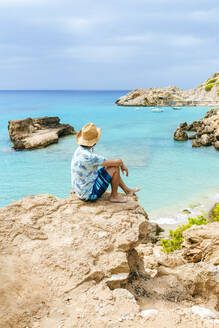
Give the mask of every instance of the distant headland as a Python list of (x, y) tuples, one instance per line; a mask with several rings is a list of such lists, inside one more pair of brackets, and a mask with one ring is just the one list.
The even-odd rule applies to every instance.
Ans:
[(117, 105), (122, 106), (181, 106), (219, 106), (219, 71), (207, 79), (205, 82), (193, 89), (186, 90), (182, 90), (175, 86), (170, 86), (162, 88), (135, 89), (124, 96), (119, 98), (116, 102)]

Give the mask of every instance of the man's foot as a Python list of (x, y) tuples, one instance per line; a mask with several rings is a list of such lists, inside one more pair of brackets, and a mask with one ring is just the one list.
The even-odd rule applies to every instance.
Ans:
[(135, 195), (135, 193), (141, 190), (141, 187), (136, 187), (138, 188), (133, 188), (128, 190), (126, 193), (126, 195)]
[(126, 203), (127, 201), (127, 199), (125, 198), (123, 198), (119, 196), (113, 197), (111, 196), (109, 199), (110, 202), (119, 203)]

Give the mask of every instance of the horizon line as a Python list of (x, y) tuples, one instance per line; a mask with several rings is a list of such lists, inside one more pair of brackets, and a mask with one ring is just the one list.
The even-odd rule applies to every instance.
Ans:
[(134, 90), (132, 89), (0, 89), (0, 93), (2, 90), (3, 92), (8, 91), (125, 91)]

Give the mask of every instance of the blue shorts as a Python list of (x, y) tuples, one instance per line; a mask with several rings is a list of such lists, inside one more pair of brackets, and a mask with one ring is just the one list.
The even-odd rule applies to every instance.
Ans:
[(94, 201), (101, 197), (102, 195), (107, 189), (112, 179), (108, 172), (106, 171), (104, 167), (102, 167), (97, 171), (98, 175), (93, 186), (92, 192), (88, 199), (88, 201)]

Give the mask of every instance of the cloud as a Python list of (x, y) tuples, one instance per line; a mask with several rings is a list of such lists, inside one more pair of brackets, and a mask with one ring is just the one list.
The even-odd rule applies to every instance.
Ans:
[[(160, 82), (165, 85), (173, 81), (183, 83), (180, 79), (180, 73), (186, 83), (197, 84), (201, 73), (197, 73), (199, 68), (200, 72), (218, 71), (218, 63), (217, 56), (219, 49), (218, 35), (219, 23), (217, 18), (219, 14), (219, 3), (215, 0), (206, 1), (200, 0), (197, 7), (197, 0), (191, 0), (187, 3), (181, 0), (176, 1), (170, 0), (128, 0), (123, 3), (116, 0), (105, 2), (99, 0), (74, 2), (70, 0), (0, 0), (0, 29), (5, 32), (0, 34), (0, 59), (1, 65), (0, 88), (10, 84), (24, 85), (41, 88), (43, 83), (47, 86), (79, 88), (115, 88), (145, 87)], [(104, 81), (104, 87), (101, 82), (103, 74), (108, 77)], [(185, 79), (186, 71), (190, 75), (190, 79)], [(16, 81), (13, 75), (17, 76)], [(40, 76), (44, 77), (43, 81)]]

